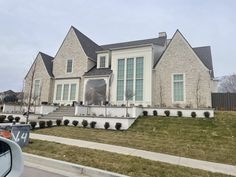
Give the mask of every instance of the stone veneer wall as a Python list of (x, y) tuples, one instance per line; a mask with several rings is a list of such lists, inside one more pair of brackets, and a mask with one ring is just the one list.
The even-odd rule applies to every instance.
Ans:
[[(212, 81), (210, 76), (209, 71), (206, 67), (197, 56), (187, 42), (179, 32), (177, 31), (168, 47), (163, 55), (161, 59), (153, 71), (153, 89), (152, 93), (153, 97), (153, 105), (163, 105), (168, 107), (172, 107), (178, 104), (183, 107), (190, 106), (194, 108), (199, 107), (211, 107), (211, 93)], [(185, 102), (181, 103), (177, 103), (172, 102), (172, 73), (183, 73), (185, 76)], [(198, 87), (198, 91), (199, 95), (198, 100), (196, 93)]]

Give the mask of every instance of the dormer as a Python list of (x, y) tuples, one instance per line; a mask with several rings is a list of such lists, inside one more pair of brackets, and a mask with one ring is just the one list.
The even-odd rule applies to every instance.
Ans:
[(98, 53), (97, 54), (97, 66), (98, 70), (100, 68), (109, 68), (110, 63), (109, 56), (109, 51), (102, 51)]

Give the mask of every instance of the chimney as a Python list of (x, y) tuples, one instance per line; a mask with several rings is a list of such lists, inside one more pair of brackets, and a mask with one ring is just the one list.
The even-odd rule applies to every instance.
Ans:
[(167, 37), (167, 36), (166, 32), (159, 32), (159, 37)]

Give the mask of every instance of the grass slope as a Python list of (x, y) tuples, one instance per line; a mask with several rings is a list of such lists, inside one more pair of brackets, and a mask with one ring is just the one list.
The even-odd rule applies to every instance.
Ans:
[(84, 148), (80, 148), (73, 146), (63, 145), (58, 143), (54, 143), (45, 141), (35, 140), (31, 140), (31, 143), (26, 147), (22, 150), (25, 152), (48, 157), (56, 159), (70, 162), (93, 167), (101, 169), (115, 172), (131, 176), (144, 177), (191, 177), (204, 177), (202, 176), (211, 177), (226, 177), (229, 175), (218, 174), (200, 170), (163, 163), (153, 161), (131, 156), (123, 155), (102, 151), (88, 149)]
[(179, 118), (169, 117), (170, 118), (162, 117), (144, 117), (140, 118), (126, 131), (112, 131), (74, 127), (65, 127), (65, 126), (50, 128), (35, 130), (34, 133), (38, 133), (63, 137), (86, 140), (129, 147), (151, 151), (164, 153), (198, 159), (236, 165), (236, 112), (217, 112), (214, 119)]

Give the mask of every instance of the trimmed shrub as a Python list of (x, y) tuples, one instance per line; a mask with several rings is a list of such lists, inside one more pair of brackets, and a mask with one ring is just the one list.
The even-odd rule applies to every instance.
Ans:
[(196, 112), (191, 112), (191, 117), (194, 118), (197, 116)]
[(73, 120), (72, 123), (74, 126), (77, 126), (79, 122), (77, 120)]
[(157, 116), (158, 114), (156, 110), (153, 111), (153, 116)]
[(8, 118), (9, 122), (13, 122), (14, 118), (12, 115), (10, 115), (6, 118)]
[(30, 123), (30, 124), (32, 128), (32, 129), (36, 129), (35, 128), (37, 124), (37, 122), (33, 121), (31, 122)]
[(95, 120), (94, 122), (93, 120), (91, 123), (90, 121), (90, 126), (91, 128), (95, 128), (96, 124)]
[(82, 123), (82, 124), (84, 128), (88, 126), (88, 121), (87, 120), (83, 120)]
[(44, 122), (46, 121), (39, 121), (39, 127), (41, 128), (45, 128), (46, 123)]
[(5, 115), (0, 115), (0, 123), (3, 123), (5, 121), (6, 117)]
[(20, 124), (26, 124), (26, 122), (20, 122)]
[(210, 112), (207, 111), (205, 112), (204, 113), (205, 118), (209, 118), (210, 116)]
[(170, 115), (170, 111), (169, 110), (165, 110), (164, 112), (167, 117), (171, 116)]
[(45, 122), (47, 123), (47, 127), (52, 127), (53, 123), (50, 119), (49, 121)]
[(144, 116), (148, 116), (148, 112), (147, 111), (143, 111), (143, 114)]
[(182, 111), (177, 111), (177, 113), (178, 117), (182, 117)]
[(67, 126), (68, 126), (69, 122), (69, 120), (67, 119), (65, 120), (64, 121), (64, 125)]
[(60, 126), (62, 121), (63, 120), (57, 119), (56, 122), (57, 126)]
[(108, 129), (110, 126), (109, 122), (105, 122), (104, 127), (106, 129)]
[(119, 129), (123, 126), (122, 125), (121, 123), (116, 123), (115, 126), (116, 130), (121, 130)]
[(42, 105), (48, 105), (48, 102), (41, 102)]
[(20, 121), (20, 117), (15, 117), (15, 121), (18, 122)]

